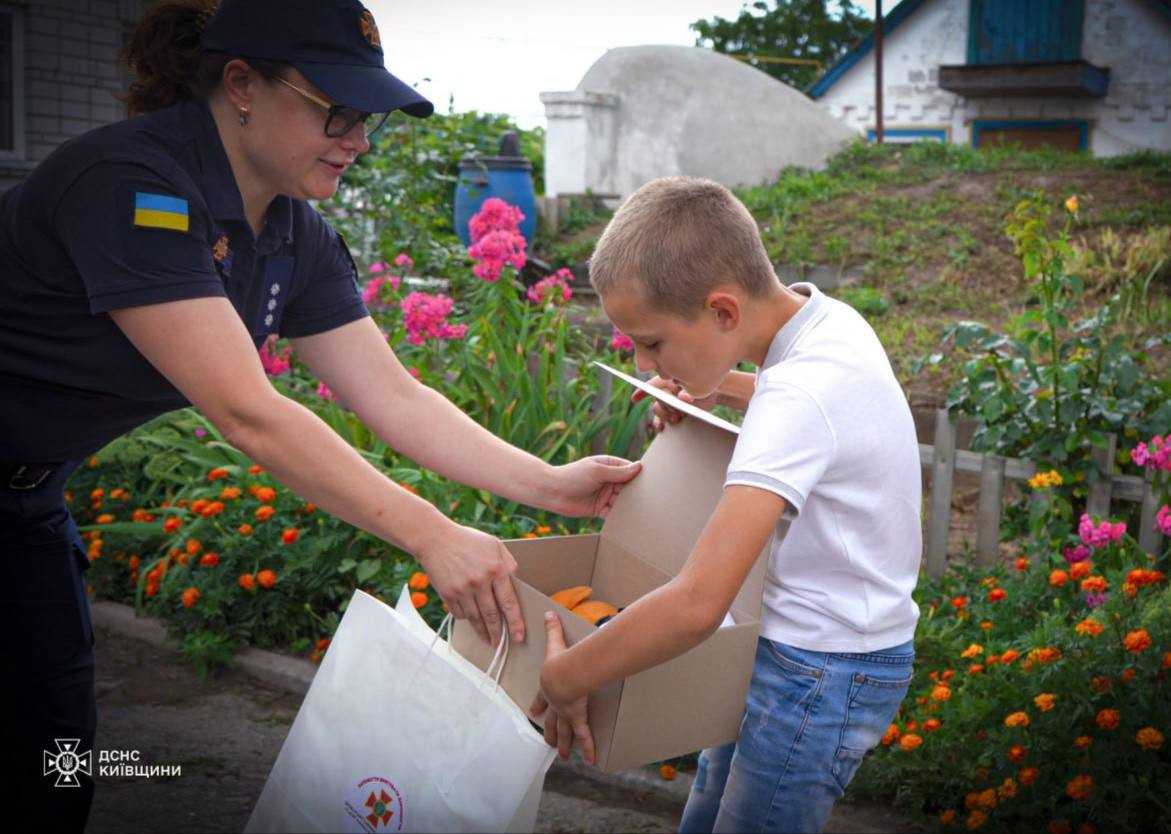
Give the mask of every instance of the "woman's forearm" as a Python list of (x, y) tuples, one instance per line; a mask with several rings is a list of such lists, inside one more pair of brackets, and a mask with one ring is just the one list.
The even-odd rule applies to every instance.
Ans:
[(313, 413), (291, 399), (276, 395), (261, 409), (256, 409), (247, 421), (241, 423), (227, 440), (267, 469), (279, 481), (332, 515), (417, 555), (434, 539), (455, 525), (432, 505), (395, 484), (362, 457)]

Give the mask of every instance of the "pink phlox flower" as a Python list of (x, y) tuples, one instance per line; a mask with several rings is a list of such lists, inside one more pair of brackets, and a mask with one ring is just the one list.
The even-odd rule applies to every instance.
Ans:
[(510, 230), (495, 230), (486, 234), (468, 249), (469, 256), (477, 262), (473, 268), (473, 273), (485, 281), (493, 282), (499, 279), (503, 267), (507, 264), (518, 270), (524, 267), (526, 260), (526, 241), (518, 232)]
[(336, 401), (336, 397), (324, 382), (319, 382), (316, 393), (318, 397), (330, 401)]
[(410, 273), (410, 272), (414, 265), (414, 261), (408, 254), (400, 252), (394, 259), (394, 265), (403, 269), (404, 273)]
[(1083, 544), (1072, 547), (1066, 547), (1063, 552), (1064, 559), (1071, 565), (1079, 562), (1084, 561), (1090, 557), (1090, 549)]
[(402, 280), (400, 276), (389, 274), (380, 275), (367, 281), (361, 293), (363, 301), (368, 307), (383, 308), (387, 306), (382, 297), (382, 288), (388, 284), (396, 293), (401, 285)]
[(383, 272), (386, 268), (386, 264), (382, 262), (377, 262), (372, 264), (368, 268), (368, 272), (371, 274), (375, 274)]
[(1140, 442), (1131, 450), (1130, 455), (1133, 462), (1140, 467), (1153, 468), (1171, 472), (1171, 433), (1163, 437), (1156, 435), (1146, 442)]
[(422, 345), (427, 339), (461, 339), (467, 334), (467, 324), (453, 325), (445, 320), (453, 308), (453, 299), (442, 294), (432, 295), (417, 291), (409, 294), (401, 303), (408, 340), (411, 344)]
[(1093, 609), (1097, 608), (1106, 603), (1107, 595), (1105, 592), (1088, 592), (1085, 597), (1085, 600), (1088, 608)]
[(555, 273), (540, 280), (528, 289), (527, 296), (530, 301), (535, 304), (555, 304), (568, 302), (572, 296), (572, 291), (569, 286), (569, 281), (572, 277), (572, 272), (565, 267)]
[(525, 216), (520, 209), (507, 203), (500, 198), (492, 197), (484, 201), (478, 211), (469, 219), (469, 230), (471, 243), (475, 244), (492, 232), (501, 231), (518, 232), (520, 223), (524, 220)]
[(615, 327), (613, 329), (612, 338), (610, 344), (612, 348), (621, 351), (633, 351), (635, 348), (633, 340), (628, 336)]
[(1156, 527), (1163, 535), (1171, 537), (1171, 506), (1167, 505), (1163, 505), (1158, 512), (1156, 516)]
[(279, 353), (270, 351), (269, 342), (265, 341), (259, 349), (259, 357), (263, 368), (268, 376), (276, 376), (289, 372), (291, 368), (291, 347)]
[(1126, 532), (1126, 524), (1122, 522), (1113, 523), (1106, 521), (1095, 524), (1088, 514), (1083, 514), (1079, 520), (1078, 533), (1082, 542), (1092, 548), (1100, 548), (1112, 543), (1119, 542)]

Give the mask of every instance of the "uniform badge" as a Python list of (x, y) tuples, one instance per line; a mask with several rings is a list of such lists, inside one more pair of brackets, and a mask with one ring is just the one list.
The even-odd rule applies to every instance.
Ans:
[(189, 231), (188, 200), (167, 195), (135, 191), (133, 225), (137, 227), (168, 229), (185, 233)]
[(213, 260), (220, 272), (225, 275), (230, 275), (233, 257), (229, 242), (229, 238), (227, 234), (221, 234), (215, 241), (212, 247), (212, 252)]
[(381, 50), (381, 44), (380, 35), (372, 13), (367, 9), (363, 9), (360, 20), (361, 30), (363, 35), (373, 48)]

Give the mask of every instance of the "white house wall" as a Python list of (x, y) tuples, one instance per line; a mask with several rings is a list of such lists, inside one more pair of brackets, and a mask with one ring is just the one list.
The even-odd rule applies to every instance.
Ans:
[[(1103, 99), (990, 97), (964, 98), (938, 88), (938, 66), (967, 64), (969, 0), (927, 0), (884, 40), (884, 126), (888, 129), (945, 129), (952, 143), (970, 144), (973, 120), (1086, 120), (1089, 124), (1089, 146), (1094, 155), (1109, 156), (1145, 149), (1171, 150), (1171, 20), (1142, 0), (1086, 0), (1082, 56), (1088, 62), (1111, 70), (1107, 96)], [(874, 54), (871, 50), (833, 84), (818, 102), (862, 136), (875, 126)]]

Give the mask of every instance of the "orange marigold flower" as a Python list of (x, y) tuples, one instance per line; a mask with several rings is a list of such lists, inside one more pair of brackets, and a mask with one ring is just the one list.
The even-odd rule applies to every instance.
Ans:
[(1053, 709), (1057, 698), (1056, 694), (1050, 693), (1041, 693), (1034, 698), (1034, 703), (1041, 712), (1047, 712)]
[(1171, 651), (1164, 653), (1161, 664), (1161, 669), (1171, 669)]
[(1095, 722), (1100, 729), (1111, 730), (1118, 728), (1120, 718), (1119, 710), (1107, 708), (1099, 711), (1096, 716)]
[(277, 580), (277, 576), (276, 572), (270, 569), (266, 569), (259, 571), (256, 575), (256, 581), (262, 588), (269, 589), (273, 588)]
[(984, 672), (985, 668), (983, 664), (973, 664), (968, 667), (968, 674), (979, 674)]
[(1077, 834), (1097, 834), (1097, 829), (1095, 825), (1087, 821), (1080, 824), (1077, 829)]
[(132, 554), (128, 560), (128, 564), (131, 569), (137, 569), (140, 564), (140, 556), (136, 554)]
[(899, 739), (901, 734), (899, 729), (896, 724), (892, 723), (888, 727), (883, 736), (881, 742), (882, 745), (887, 747)]
[(237, 499), (241, 496), (242, 492), (241, 488), (234, 486), (229, 487), (224, 487), (221, 491), (219, 497), (224, 500), (233, 500)]
[(190, 504), (191, 513), (200, 514), (209, 503), (206, 499), (201, 499), (196, 500)]
[(276, 491), (270, 487), (261, 487), (256, 490), (255, 496), (257, 500), (264, 504), (268, 504), (274, 501), (276, 497)]
[(535, 528), (535, 532), (540, 536), (544, 536), (549, 535), (552, 531), (551, 526), (540, 525)]
[(1146, 629), (1138, 629), (1128, 632), (1124, 639), (1124, 646), (1128, 652), (1139, 653), (1148, 649), (1151, 645), (1151, 639), (1149, 634)]
[(1034, 767), (1024, 767), (1018, 773), (1018, 780), (1021, 785), (1027, 787), (1032, 785), (1035, 781), (1039, 773), (1038, 769)]
[(667, 764), (662, 764), (659, 770), (661, 778), (666, 781), (673, 781), (676, 777), (676, 769), (673, 765)]
[(1148, 726), (1143, 728), (1138, 731), (1135, 737), (1136, 742), (1144, 749), (1152, 752), (1160, 749), (1164, 742), (1164, 737), (1162, 733), (1153, 727)]
[(941, 684), (934, 687), (931, 693), (931, 698), (936, 701), (946, 701), (950, 699), (952, 693), (949, 687)]
[(982, 654), (984, 650), (982, 646), (973, 643), (961, 653), (961, 657), (967, 659)]
[(306, 502), (302, 508), (302, 512), (306, 514), (311, 514), (315, 512), (317, 508), (316, 505), (310, 502)]
[(216, 567), (219, 563), (220, 559), (217, 553), (213, 552), (206, 552), (201, 558), (199, 562), (200, 566), (207, 567)]
[(938, 719), (930, 718), (925, 721), (923, 725), (924, 731), (929, 732), (937, 731), (941, 727), (941, 723)]
[(255, 589), (256, 585), (255, 577), (251, 574), (243, 574), (238, 577), (238, 585), (243, 589), (247, 591), (252, 591)]
[(255, 464), (250, 466), (248, 470), (249, 474), (254, 475), (263, 474), (264, 470), (259, 464)]
[(223, 502), (217, 500), (209, 503), (200, 513), (204, 518), (209, 518), (219, 514), (226, 508)]
[(158, 592), (159, 586), (157, 582), (148, 582), (146, 588), (146, 596), (151, 597), (155, 596)]
[(980, 628), (985, 631), (990, 631), (993, 627), (993, 622), (986, 620), (980, 623)]
[(1084, 580), (1092, 574), (1093, 566), (1092, 562), (1087, 560), (1082, 562), (1075, 563), (1070, 566), (1069, 573), (1071, 579), (1077, 581)]
[(185, 608), (192, 608), (198, 601), (200, 597), (200, 592), (196, 587), (192, 586), (187, 588), (183, 591), (181, 596), (182, 604)]
[(996, 665), (1001, 662), (1001, 656), (993, 654), (986, 655), (985, 662), (988, 667)]
[(1128, 667), (1122, 671), (1118, 679), (1123, 683), (1129, 683), (1136, 677), (1136, 669), (1133, 667)]
[(949, 825), (953, 823), (957, 814), (954, 809), (948, 809), (940, 813), (939, 818), (941, 824), (945, 825)]
[(1077, 774), (1066, 786), (1066, 795), (1077, 801), (1086, 801), (1090, 796), (1094, 788), (1093, 778), (1087, 774)]
[(1136, 597), (1138, 588), (1135, 584), (1126, 581), (1123, 585), (1123, 592), (1126, 597), (1132, 599)]
[(997, 602), (1003, 600), (1006, 596), (1006, 592), (1001, 588), (994, 588), (988, 592), (988, 600), (991, 602)]
[(1028, 570), (1029, 564), (1029, 559), (1022, 557), (1018, 557), (1015, 562), (1015, 567), (1018, 572), (1024, 572)]
[(942, 672), (941, 679), (942, 681), (947, 682), (953, 679), (955, 675), (954, 669), (947, 669)]
[(182, 521), (180, 518), (171, 516), (164, 521), (164, 531), (168, 534), (172, 534), (178, 530), (182, 526)]
[(969, 813), (966, 822), (966, 827), (970, 830), (974, 830), (983, 826), (987, 821), (987, 815), (984, 811), (974, 810)]
[(417, 495), (419, 494), (416, 488), (410, 484), (403, 482), (399, 482), (398, 485), (408, 492)]
[(1088, 748), (1092, 745), (1092, 738), (1089, 736), (1083, 735), (1076, 738), (1075, 737), (1074, 744), (1079, 750), (1084, 750)]
[(297, 528), (288, 528), (283, 531), (281, 538), (283, 544), (287, 545), (295, 543), (300, 536), (300, 530)]
[(1095, 575), (1082, 580), (1080, 587), (1083, 592), (1092, 593), (1100, 593), (1106, 591), (1108, 587), (1108, 582), (1104, 577)]
[(1003, 664), (1010, 664), (1020, 657), (1020, 655), (1018, 651), (1012, 649), (1008, 649), (1002, 654), (1000, 659)]
[(115, 520), (115, 516), (111, 514), (100, 514), (96, 519), (96, 524), (107, 524), (111, 523)]
[(1059, 660), (1062, 656), (1060, 650), (1054, 647), (1040, 647), (1030, 651), (1027, 660), (1038, 663), (1047, 663)]
[(410, 577), (408, 581), (408, 586), (413, 590), (426, 590), (430, 584), (429, 578), (425, 572), (414, 572)]
[(1092, 618), (1086, 618), (1076, 625), (1075, 630), (1077, 634), (1085, 636), (1097, 636), (1101, 634), (1105, 627), (1099, 622)]
[(276, 512), (275, 508), (270, 505), (263, 505), (265, 506), (258, 507), (255, 512), (255, 517), (257, 520), (262, 522), (267, 520), (273, 516)]
[(250, 536), (253, 532), (253, 527), (249, 524), (245, 523), (238, 526), (238, 533), (243, 536)]
[(536, 533), (532, 532), (527, 532), (522, 535), (522, 539), (531, 540), (539, 538)]
[(957, 610), (961, 610), (967, 605), (968, 599), (966, 596), (957, 596), (951, 599), (952, 604)]
[(1027, 757), (1027, 748), (1020, 745), (1012, 745), (1007, 753), (1007, 757), (1011, 762), (1019, 764)]
[(1046, 827), (1049, 834), (1069, 834), (1072, 830), (1071, 824), (1066, 820), (1061, 819), (1057, 820), (1051, 820)]
[(191, 558), (191, 555), (187, 553), (180, 553), (176, 559), (177, 563), (181, 565), (186, 566)]
[(1001, 785), (997, 790), (997, 794), (1000, 802), (1015, 796), (1018, 790), (1016, 781), (1010, 777), (1005, 779)]
[(325, 651), (331, 643), (331, 638), (328, 637), (324, 637), (317, 640), (315, 644), (315, 649), (319, 651)]
[(419, 591), (411, 592), (411, 601), (415, 608), (420, 608), (427, 604), (428, 598), (426, 594)]
[(202, 550), (202, 544), (196, 539), (192, 538), (187, 540), (185, 547), (186, 552), (193, 555)]
[(900, 739), (899, 744), (901, 749), (906, 752), (912, 751), (919, 747), (922, 743), (922, 737), (913, 733), (906, 733)]
[(1022, 711), (1018, 711), (1008, 715), (1004, 720), (1005, 727), (1025, 727), (1029, 726), (1030, 720), (1028, 714)]
[(969, 793), (966, 797), (966, 806), (970, 809), (978, 809), (991, 810), (995, 808), (997, 804), (997, 793), (995, 788), (989, 788), (982, 791)]
[(213, 481), (227, 478), (231, 475), (228, 470), (222, 467), (218, 467), (211, 470), (207, 475), (207, 481)]
[(1069, 580), (1069, 575), (1065, 570), (1056, 569), (1051, 572), (1049, 578), (1049, 584), (1054, 587), (1060, 587), (1066, 584)]

